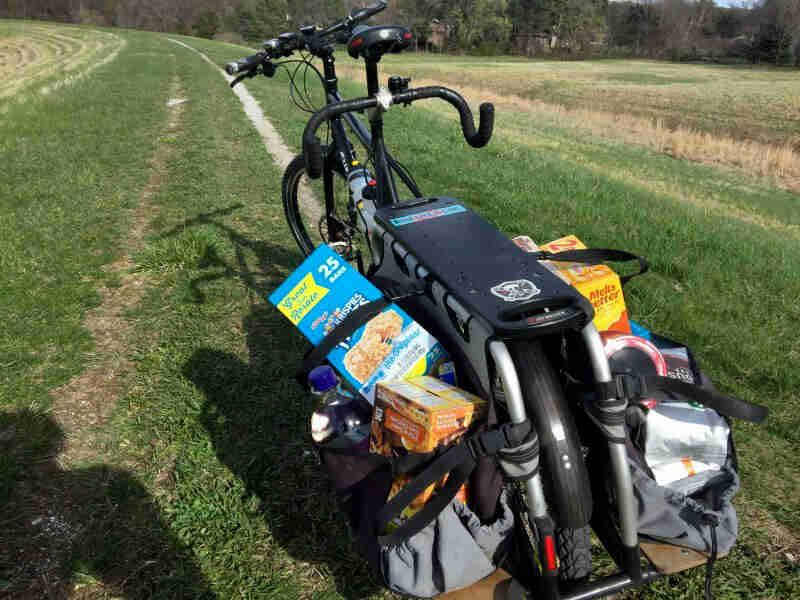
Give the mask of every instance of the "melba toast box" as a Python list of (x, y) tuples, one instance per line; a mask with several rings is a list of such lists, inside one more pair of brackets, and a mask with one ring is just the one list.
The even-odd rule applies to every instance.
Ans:
[[(592, 303), (595, 311), (594, 323), (599, 331), (612, 330), (631, 334), (630, 325), (619, 276), (607, 265), (588, 265), (580, 263), (555, 261), (541, 261), (543, 265), (567, 283), (573, 286)], [(528, 253), (543, 250), (555, 253), (571, 250), (586, 249), (585, 245), (574, 235), (569, 235), (538, 247), (528, 236), (519, 236), (511, 240)]]
[[(391, 304), (331, 351), (327, 358), (333, 367), (370, 402), (374, 404), (375, 382), (383, 380), (393, 380), (433, 373), (450, 359), (441, 344), (395, 304)], [(357, 308), (382, 296), (381, 292), (356, 270), (326, 245), (321, 245), (269, 297), (270, 302), (296, 326), (314, 346), (319, 345), (325, 336)]]
[(473, 422), (486, 414), (488, 405), (483, 399), (433, 377), (425, 376), (396, 381), (382, 381), (377, 384), (377, 388), (370, 443), (370, 452), (391, 457), (395, 448), (417, 453), (426, 453), (455, 441), (467, 432)]

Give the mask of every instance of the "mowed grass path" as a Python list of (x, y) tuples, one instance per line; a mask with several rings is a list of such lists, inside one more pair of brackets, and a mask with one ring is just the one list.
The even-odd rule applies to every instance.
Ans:
[[(4, 275), (0, 289), (0, 312), (8, 317), (0, 342), (0, 522), (12, 524), (0, 533), (0, 596), (41, 598), (48, 586), (72, 589), (75, 597), (363, 598), (384, 596), (354, 553), (309, 449), (307, 422), (311, 404), (290, 377), (306, 345), (265, 298), (300, 261), (283, 220), (279, 197), (280, 175), (221, 76), (195, 54), (154, 35), (115, 31), (128, 42), (116, 59), (77, 84), (25, 104), (10, 103), (0, 129), (0, 253)], [(599, 142), (570, 148), (566, 131), (523, 124), (529, 137), (555, 140), (561, 151), (522, 142), (499, 113), (497, 137), (485, 151), (469, 150), (449, 116), (418, 108), (391, 110), (386, 122), (393, 148), (428, 192), (459, 196), (509, 234), (525, 233), (543, 241), (574, 232), (592, 246), (617, 246), (647, 255), (655, 272), (631, 284), (627, 297), (632, 314), (655, 330), (688, 342), (720, 388), (772, 406), (773, 416), (768, 427), (735, 425), (745, 490), (738, 500), (743, 529), (740, 545), (718, 566), (715, 584), (718, 598), (788, 598), (800, 594), (795, 534), (799, 520), (796, 396), (800, 350), (791, 326), (799, 322), (797, 210), (788, 199), (764, 212), (779, 228), (734, 218), (678, 198), (689, 193), (701, 196), (713, 178), (720, 203), (759, 213), (771, 191), (684, 161), (671, 162), (682, 178), (681, 193), (666, 188), (672, 168), (653, 153)], [(53, 391), (104, 358), (84, 324), (91, 307), (102, 307), (108, 290), (126, 283), (120, 274), (102, 269), (129, 253), (145, 290), (139, 303), (122, 315), (131, 324), (120, 352), (133, 366), (118, 376), (118, 386), (99, 390), (115, 410), (101, 424), (75, 433), (92, 438), (97, 457), (79, 463), (55, 464), (60, 427), (47, 411), (65, 399)], [(247, 83), (290, 147), (297, 148), (305, 117), (290, 104), (285, 76)], [(643, 598), (693, 598), (701, 595), (702, 575), (699, 569), (630, 595)], [(181, 38), (220, 64), (248, 52), (225, 44)], [(667, 180), (661, 191), (619, 175), (644, 168)], [(144, 214), (144, 236), (130, 247), (130, 232)], [(166, 101), (186, 98), (177, 119)], [(364, 86), (346, 84), (346, 96), (361, 95)]]
[(50, 24), (19, 20), (0, 22), (0, 99), (14, 97), (15, 101), (24, 101), (28, 96), (23, 92), (35, 85), (46, 93), (52, 84), (58, 82), (62, 83), (93, 69), (107, 60), (123, 45), (123, 40), (113, 32), (73, 27), (57, 26)]

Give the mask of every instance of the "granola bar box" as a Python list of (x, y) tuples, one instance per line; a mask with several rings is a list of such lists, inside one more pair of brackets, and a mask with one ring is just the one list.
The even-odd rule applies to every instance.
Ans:
[(473, 422), (486, 414), (487, 406), (485, 400), (430, 376), (422, 376), (399, 381), (381, 381), (377, 385), (370, 443), (370, 452), (390, 456), (397, 449), (403, 449), (410, 452), (425, 453), (455, 441), (467, 432)]
[[(374, 399), (376, 382), (437, 373), (438, 369), (449, 362), (449, 358), (441, 344), (397, 305), (391, 304), (379, 314), (352, 334), (329, 353), (328, 361), (350, 384), (372, 403)], [(269, 296), (270, 302), (299, 329), (304, 336), (315, 346), (354, 310), (364, 304), (381, 297), (381, 292), (356, 270), (326, 245), (321, 245)]]

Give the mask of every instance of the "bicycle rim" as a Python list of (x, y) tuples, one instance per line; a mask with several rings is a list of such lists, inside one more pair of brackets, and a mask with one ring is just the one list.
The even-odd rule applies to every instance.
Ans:
[[(308, 255), (319, 245), (328, 241), (320, 231), (320, 225), (325, 214), (324, 206), (325, 200), (323, 179), (311, 180), (306, 174), (304, 157), (301, 155), (294, 158), (285, 171), (282, 186), (282, 197), (287, 223), (294, 238), (303, 254)], [(347, 197), (347, 184), (341, 176), (334, 172), (333, 176), (334, 186), (334, 201), (344, 207)]]

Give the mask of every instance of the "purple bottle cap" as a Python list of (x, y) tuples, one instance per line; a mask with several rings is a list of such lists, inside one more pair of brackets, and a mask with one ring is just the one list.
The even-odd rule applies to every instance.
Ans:
[(309, 375), (309, 382), (313, 391), (317, 393), (322, 393), (334, 387), (338, 384), (338, 379), (333, 369), (328, 364), (314, 368)]

